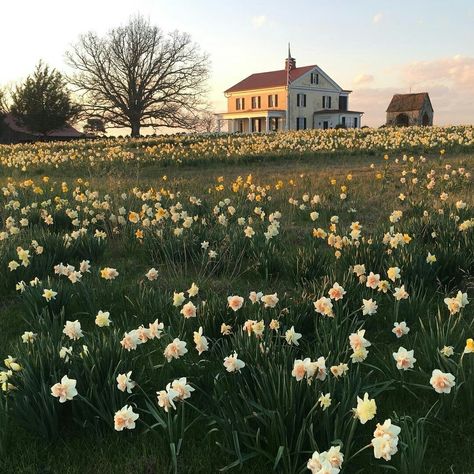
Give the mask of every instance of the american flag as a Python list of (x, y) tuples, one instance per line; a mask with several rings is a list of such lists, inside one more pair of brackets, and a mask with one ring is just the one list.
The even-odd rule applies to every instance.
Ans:
[(288, 42), (288, 51), (287, 68), (287, 85), (288, 87), (291, 83), (291, 72), (294, 67), (294, 64), (293, 59), (291, 56), (290, 48), (290, 44)]
[(291, 58), (290, 45), (288, 42), (288, 57), (286, 61), (287, 81), (287, 95), (286, 118), (286, 130), (290, 130), (290, 95), (291, 73), (291, 72), (294, 67), (294, 61), (292, 57)]

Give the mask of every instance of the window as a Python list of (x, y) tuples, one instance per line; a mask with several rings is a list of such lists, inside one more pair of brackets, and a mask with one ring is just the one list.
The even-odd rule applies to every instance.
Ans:
[(343, 127), (346, 127), (346, 117), (344, 116), (342, 117), (342, 121), (341, 123)]
[(261, 97), (259, 96), (255, 96), (251, 98), (252, 102), (252, 109), (260, 108), (261, 106)]
[(358, 119), (356, 116), (354, 119), (354, 128), (358, 128)]
[(310, 79), (311, 84), (319, 84), (319, 74), (317, 73), (311, 73), (311, 81)]
[(331, 96), (323, 96), (322, 99), (322, 108), (325, 109), (330, 109), (331, 107)]
[(348, 97), (346, 96), (339, 96), (339, 109), (342, 111), (347, 111), (348, 109)]
[(236, 110), (244, 110), (245, 108), (245, 99), (243, 98), (236, 98)]
[(297, 106), (300, 107), (306, 107), (306, 94), (297, 94)]
[(268, 107), (277, 107), (278, 105), (278, 96), (277, 94), (273, 94), (268, 96)]
[(306, 129), (306, 117), (298, 117), (296, 120), (296, 129), (298, 130), (302, 130)]

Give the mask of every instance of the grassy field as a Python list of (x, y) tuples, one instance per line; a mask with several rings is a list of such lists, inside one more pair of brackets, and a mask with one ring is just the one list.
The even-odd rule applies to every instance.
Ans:
[[(469, 152), (440, 154), (429, 150), (424, 159), (396, 152), (334, 156), (330, 154), (279, 156), (261, 161), (212, 161), (175, 167), (166, 162), (126, 168), (119, 173), (111, 169), (79, 174), (75, 166), (38, 167), (25, 174), (3, 170), (0, 214), (1, 278), (0, 349), (5, 358), (11, 354), (22, 367), (8, 376), (0, 404), (0, 473), (210, 473), (225, 468), (232, 472), (307, 472), (306, 464), (311, 455), (339, 445), (344, 455), (341, 472), (461, 473), (474, 473), (474, 461), (474, 354), (465, 349), (467, 339), (474, 337), (473, 304), (463, 304), (450, 314), (445, 298), (455, 298), (459, 290), (471, 300), (474, 284), (472, 171), (474, 155)], [(397, 451), (390, 460), (376, 459), (371, 442), (376, 425), (389, 418), (400, 428)], [(164, 324), (163, 335), (127, 351), (120, 344), (123, 334), (157, 319)], [(184, 402), (177, 397), (168, 414), (157, 404), (156, 393), (181, 376), (195, 389)], [(299, 381), (292, 374), (295, 360), (325, 358), (325, 372)], [(66, 374), (77, 381), (77, 396), (63, 404), (51, 395), (51, 387)], [(140, 416), (135, 429), (116, 432), (113, 415), (127, 404)], [(436, 393), (429, 381), (434, 368), (456, 375), (456, 384), (449, 393)], [(376, 416), (363, 424), (351, 413), (366, 391), (377, 404)], [(402, 346), (413, 350), (416, 361), (412, 370), (397, 370), (392, 354)], [(339, 300), (334, 298), (325, 316), (313, 304), (325, 296), (336, 282), (348, 292)], [(194, 282), (200, 291), (184, 295), (195, 306), (196, 316), (182, 317), (183, 303), (173, 306), (173, 294), (191, 289)], [(358, 362), (348, 337), (365, 328), (369, 353)], [(162, 351), (176, 338), (187, 342), (188, 353), (168, 362)], [(73, 265), (76, 272), (84, 259), (92, 266), (74, 284), (70, 268), (61, 275), (52, 271), (55, 264)], [(277, 305), (252, 304), (247, 295), (252, 291), (279, 295)], [(130, 371), (137, 385), (128, 394), (117, 389), (116, 375)], [(74, 341), (62, 332), (66, 321), (80, 320), (83, 336)], [(246, 364), (240, 371), (227, 372), (222, 361), (235, 351)], [(98, 327), (94, 319), (99, 310), (110, 312), (111, 327)], [(399, 339), (391, 332), (395, 322), (405, 321), (411, 331)], [(195, 347), (198, 327), (207, 338), (208, 348), (199, 355)], [(391, 288), (368, 287), (365, 281), (371, 271)], [(226, 304), (228, 295), (241, 295), (245, 302), (236, 312)], [(363, 298), (377, 301), (375, 314), (362, 315)], [(103, 268), (116, 268), (120, 275), (108, 281), (100, 276)], [(329, 368), (348, 363), (347, 375), (337, 378)], [(332, 404), (324, 410), (317, 400), (323, 394), (331, 393)], [(301, 337), (297, 344), (285, 335), (292, 327)], [(392, 281), (386, 271), (399, 267), (401, 276)], [(27, 330), (37, 335), (27, 344), (20, 337)], [(398, 299), (393, 294), (403, 285), (409, 296)], [(68, 360), (59, 356), (61, 347), (72, 347)], [(58, 293), (49, 302), (42, 295), (46, 288)], [(454, 347), (451, 358), (439, 352), (445, 345)], [(232, 335), (221, 334), (222, 323), (232, 326)], [(354, 266), (365, 264), (365, 274), (354, 274)], [(157, 270), (157, 279), (146, 277), (151, 267)], [(8, 269), (11, 261), (19, 262), (17, 270)], [(437, 261), (427, 262), (428, 251)], [(27, 258), (17, 249), (29, 250)], [(25, 289), (14, 287), (23, 280)]]

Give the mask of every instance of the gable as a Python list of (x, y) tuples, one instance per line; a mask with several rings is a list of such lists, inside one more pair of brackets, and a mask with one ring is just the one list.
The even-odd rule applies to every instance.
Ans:
[[(318, 66), (313, 66), (312, 68), (300, 76), (299, 78), (292, 82), (292, 85), (308, 88), (323, 89), (330, 89), (336, 92), (343, 92), (343, 89), (326, 73)], [(319, 84), (311, 84), (311, 73), (315, 73), (319, 74)]]

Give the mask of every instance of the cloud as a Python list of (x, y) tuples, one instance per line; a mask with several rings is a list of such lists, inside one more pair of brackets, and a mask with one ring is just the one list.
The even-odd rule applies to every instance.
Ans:
[(251, 22), (253, 26), (253, 27), (257, 29), (262, 27), (263, 25), (267, 23), (267, 17), (264, 15), (258, 15), (260, 16), (255, 16), (251, 18)]
[(364, 111), (363, 123), (372, 126), (379, 126), (385, 122), (385, 111), (394, 93), (422, 92), (428, 92), (435, 112), (434, 119), (436, 125), (474, 123), (474, 57), (458, 56), (439, 58), (429, 61), (421, 61), (404, 64), (391, 69), (387, 74), (395, 80), (394, 85), (381, 88), (371, 87), (363, 83), (361, 89), (355, 89), (351, 96), (351, 109)]
[(449, 84), (454, 87), (468, 90), (474, 92), (474, 58), (457, 55), (452, 57), (442, 58), (430, 61), (422, 61), (410, 63), (402, 67), (401, 72), (403, 80), (409, 84)]
[(373, 75), (361, 73), (362, 74), (357, 75), (353, 80), (353, 84), (355, 85), (359, 85), (366, 84), (370, 83), (374, 81), (374, 77)]
[(375, 24), (377, 24), (381, 22), (384, 16), (384, 15), (381, 11), (373, 16), (372, 22)]

